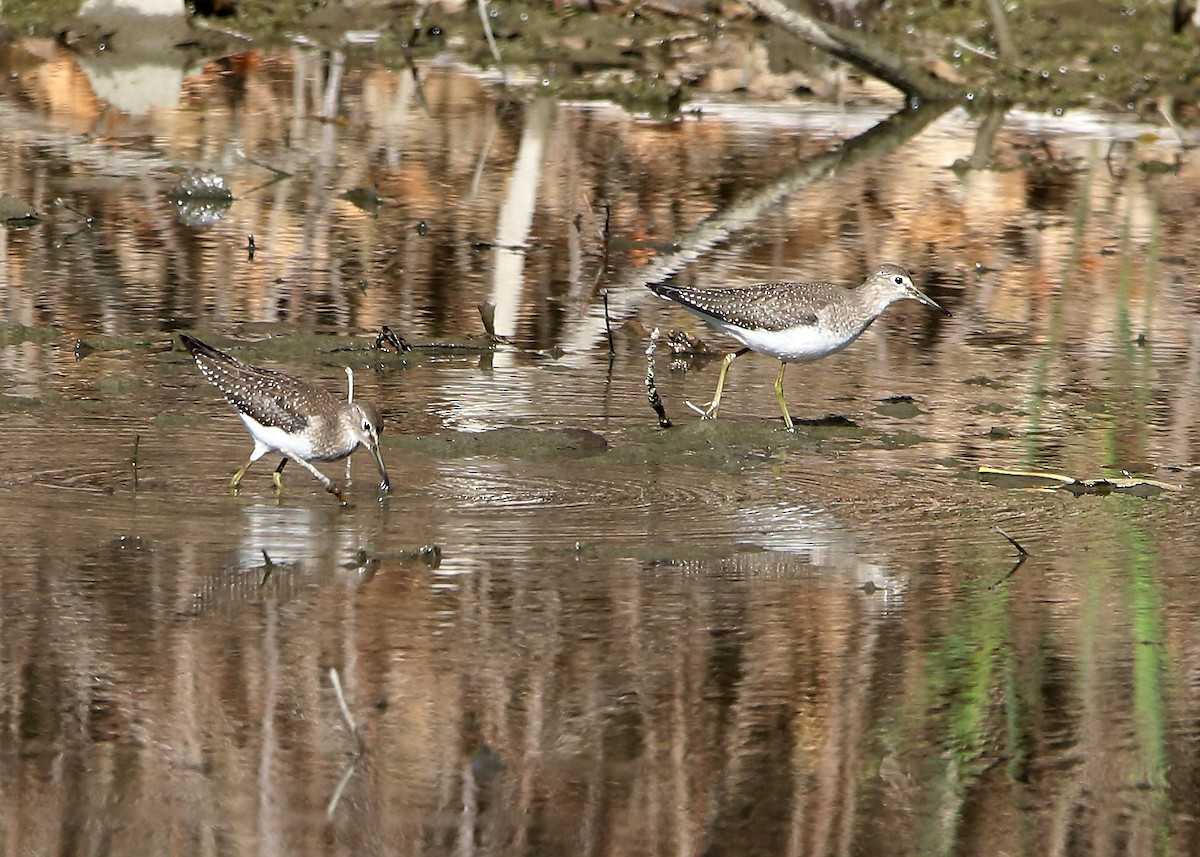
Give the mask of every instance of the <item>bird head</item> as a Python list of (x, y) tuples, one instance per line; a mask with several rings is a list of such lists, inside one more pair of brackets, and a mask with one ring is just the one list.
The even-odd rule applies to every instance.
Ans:
[(904, 299), (914, 299), (949, 317), (951, 313), (916, 287), (909, 272), (896, 265), (886, 264), (881, 266), (868, 278), (867, 283), (872, 290), (880, 295), (885, 304)]
[(383, 429), (383, 420), (377, 408), (372, 403), (359, 401), (354, 403), (351, 408), (354, 434), (359, 443), (371, 453), (375, 461), (381, 477), (380, 487), (385, 493), (390, 491), (390, 483), (383, 460), (379, 444), (379, 436)]

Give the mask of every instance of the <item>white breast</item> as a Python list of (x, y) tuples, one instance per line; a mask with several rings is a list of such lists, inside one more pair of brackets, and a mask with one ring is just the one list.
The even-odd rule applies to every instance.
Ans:
[(862, 328), (848, 338), (815, 325), (804, 325), (778, 331), (750, 330), (735, 327), (713, 320), (713, 324), (754, 351), (788, 362), (802, 362), (815, 360), (844, 349), (861, 335)]
[(289, 433), (278, 427), (265, 426), (244, 413), (238, 413), (250, 433), (257, 443), (273, 451), (290, 454), (309, 461), (314, 457), (312, 446), (303, 434), (298, 435)]

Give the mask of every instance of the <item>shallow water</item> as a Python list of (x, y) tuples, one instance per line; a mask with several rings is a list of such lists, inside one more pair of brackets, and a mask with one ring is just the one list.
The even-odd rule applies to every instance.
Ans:
[[(390, 70), (353, 56), (336, 77), (329, 54), (299, 48), (210, 62), (185, 76), (169, 104), (100, 103), (84, 63), (51, 44), (6, 47), (0, 89), (0, 193), (33, 203), (43, 222), (0, 230), (0, 426), (7, 454), (0, 484), (0, 828), (11, 852), (398, 853), (471, 854), (1195, 853), (1199, 664), (1193, 406), (1200, 384), (1194, 203), (1200, 177), (1171, 134), (1106, 115), (1006, 116), (989, 151), (977, 143), (984, 120), (961, 112), (892, 119), (892, 132), (863, 137), (889, 110), (714, 98), (668, 124), (599, 104), (507, 97), (497, 82), (449, 64)], [(945, 320), (910, 302), (892, 307), (851, 350), (787, 374), (796, 435), (781, 431), (770, 359), (747, 355), (733, 366), (720, 421), (699, 423), (683, 404), (710, 396), (720, 361), (656, 359), (656, 380), (675, 428), (660, 430), (645, 397), (647, 329), (688, 328), (717, 349), (730, 345), (642, 287), (667, 273), (694, 284), (818, 276), (850, 285), (880, 261), (902, 262), (955, 316)], [(264, 459), (235, 497), (226, 486), (251, 446), (241, 424), (171, 341), (181, 327), (339, 391), (353, 365), (358, 395), (381, 405), (393, 495), (380, 502), (370, 459), (357, 456), (347, 509), (295, 467), (276, 497)], [(1082, 478), (1147, 476), (1179, 487), (1149, 499), (1008, 489), (979, 483), (978, 467), (1051, 470)], [(211, 227), (185, 226), (167, 192), (196, 167), (223, 175), (235, 201)], [(369, 349), (384, 324), (419, 347), (404, 356)], [(502, 344), (490, 346), (476, 306), (492, 301)], [(606, 289), (616, 351), (609, 357), (601, 292)], [(334, 670), (358, 737), (340, 713)], [(999, 526), (1031, 553), (1021, 564)]]

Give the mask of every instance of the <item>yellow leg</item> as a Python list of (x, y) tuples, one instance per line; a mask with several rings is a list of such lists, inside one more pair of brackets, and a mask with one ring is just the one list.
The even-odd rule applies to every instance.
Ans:
[(236, 491), (239, 489), (241, 481), (250, 467), (256, 459), (252, 458), (240, 469), (235, 473), (230, 482), (230, 486), (231, 490)]
[(685, 403), (693, 410), (701, 415), (701, 419), (715, 419), (719, 411), (723, 389), (729, 368), (733, 361), (751, 349), (744, 348), (730, 353), (723, 359), (714, 396), (710, 403), (702, 407), (696, 406), (689, 402)]
[(788, 431), (794, 431), (794, 425), (788, 410), (783, 390), (783, 380), (787, 362), (781, 361), (780, 369), (775, 382), (775, 390), (782, 413), (785, 425)]
[(276, 490), (278, 491), (282, 490), (282, 482), (281, 475), (283, 470), (287, 463), (288, 459), (284, 457), (273, 473), (272, 479)]

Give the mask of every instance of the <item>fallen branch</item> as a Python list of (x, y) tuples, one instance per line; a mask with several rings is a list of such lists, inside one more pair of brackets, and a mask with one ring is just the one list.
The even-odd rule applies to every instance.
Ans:
[(960, 88), (920, 67), (890, 53), (855, 33), (815, 19), (777, 0), (747, 0), (747, 5), (802, 40), (897, 88), (908, 98), (924, 101), (953, 101), (962, 96)]

